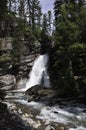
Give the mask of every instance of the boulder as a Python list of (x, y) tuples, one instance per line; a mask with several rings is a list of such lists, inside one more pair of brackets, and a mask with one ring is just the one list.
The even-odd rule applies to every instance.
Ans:
[[(12, 63), (11, 65), (10, 61), (5, 61), (1, 63), (0, 64), (0, 76), (8, 74), (11, 74), (12, 72)], [(0, 60), (1, 60), (1, 59), (0, 58)], [(4, 58), (4, 60), (5, 60), (5, 59)]]
[(60, 130), (67, 130), (65, 126), (61, 126), (57, 129)]
[(1, 89), (7, 90), (12, 89), (13, 89), (16, 84), (16, 79), (14, 75), (10, 75), (6, 74), (8, 75), (0, 76), (0, 83), (1, 87), (0, 85)]
[(44, 129), (47, 130), (55, 130), (55, 128), (53, 126), (49, 125)]
[(54, 98), (55, 94), (55, 91), (50, 88), (43, 88), (45, 87), (38, 85), (36, 85), (32, 87), (26, 91), (26, 93), (28, 96), (28, 101), (34, 100), (37, 101), (48, 102), (46, 101), (51, 102), (51, 99)]

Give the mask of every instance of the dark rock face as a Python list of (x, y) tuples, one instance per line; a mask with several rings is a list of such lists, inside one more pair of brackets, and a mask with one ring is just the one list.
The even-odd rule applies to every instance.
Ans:
[(5, 62), (7, 63), (0, 63), (0, 76), (7, 74), (12, 74), (12, 64), (9, 62)]
[(0, 130), (37, 130), (35, 129), (30, 127), (29, 125), (25, 124), (25, 122), (23, 122), (21, 118), (16, 114), (12, 112), (8, 111), (7, 106), (6, 104), (0, 102)]
[[(3, 38), (2, 41), (3, 43), (4, 41), (4, 44), (0, 44), (3, 45), (0, 49), (0, 58), (2, 57), (2, 60), (0, 59), (0, 88), (4, 89), (5, 90), (15, 89), (16, 83), (16, 81), (20, 80), (22, 76), (23, 79), (24, 78), (28, 78), (29, 73), (33, 65), (35, 58), (39, 55), (40, 51), (40, 43), (34, 43), (35, 46), (34, 50), (33, 50), (30, 52), (21, 56), (19, 61), (17, 62), (19, 63), (14, 63), (14, 61), (12, 61), (11, 54), (11, 50), (13, 49), (11, 44), (11, 40), (9, 41), (8, 39), (9, 43), (5, 43), (6, 42)], [(4, 45), (6, 44), (6, 46)]]
[(0, 102), (0, 112), (2, 109), (2, 111), (7, 109), (7, 105), (3, 103)]
[(12, 47), (13, 38), (11, 37), (5, 37), (7, 38), (3, 38), (1, 39), (0, 37), (0, 75), (3, 76), (1, 75), (11, 74), (16, 76), (20, 75), (18, 76), (23, 76), (28, 74), (25, 72), (29, 72), (32, 66), (35, 59), (40, 52), (40, 43), (37, 41), (36, 40), (33, 44), (34, 47), (33, 47), (30, 52), (30, 47), (28, 48), (25, 43), (27, 42), (23, 40), (25, 39), (22, 37), (21, 36), (21, 40), (24, 44), (23, 49), (24, 53), (20, 55), (22, 56), (20, 58), (19, 56), (19, 61), (15, 62), (15, 60), (14, 59), (18, 57), (16, 57), (12, 58), (13, 45)]
[(21, 57), (21, 58), (18, 71), (18, 76), (23, 77), (21, 76), (25, 77), (28, 77), (28, 75), (34, 63), (35, 58), (40, 54), (31, 54), (26, 56)]
[(3, 100), (6, 95), (5, 91), (1, 90), (0, 91), (0, 99)]

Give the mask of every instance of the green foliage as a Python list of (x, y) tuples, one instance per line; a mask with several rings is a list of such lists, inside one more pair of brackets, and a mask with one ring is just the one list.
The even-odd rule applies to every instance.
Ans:
[(79, 27), (80, 35), (80, 42), (82, 43), (86, 43), (86, 38), (85, 33), (86, 35), (86, 8), (81, 8), (80, 15), (80, 19), (78, 23)]
[(1, 13), (0, 14), (0, 20), (2, 20), (7, 12), (6, 13), (7, 9), (7, 0), (0, 0), (0, 12), (3, 12)]
[(86, 49), (86, 44), (82, 43), (76, 43), (70, 46), (68, 47), (70, 48), (68, 48), (70, 52), (75, 53), (81, 53), (79, 52), (84, 53)]
[(0, 0), (0, 37), (4, 37), (4, 33), (5, 29), (4, 28), (4, 24), (3, 23), (5, 22), (5, 18), (7, 14), (7, 0)]
[[(85, 34), (86, 14), (86, 10), (84, 4), (76, 3), (75, 1), (71, 1), (68, 3), (67, 1), (63, 2), (59, 2), (56, 0), (54, 5), (55, 17), (55, 26), (56, 28), (54, 38), (56, 50), (56, 61), (54, 65), (58, 71), (56, 72), (59, 73), (66, 73), (69, 67), (69, 61), (73, 62), (72, 65), (73, 70), (75, 70), (74, 63), (76, 67), (78, 65), (81, 70), (83, 68), (85, 71), (85, 65), (86, 61), (85, 58), (86, 52), (86, 48), (85, 44), (86, 42), (84, 34)], [(77, 74), (73, 72), (75, 75)], [(76, 8), (77, 6), (77, 10)], [(75, 62), (76, 60), (76, 64)]]
[(60, 97), (66, 98), (69, 97), (73, 98), (71, 97), (76, 96), (77, 96), (77, 95), (79, 92), (78, 84), (76, 82), (73, 78), (60, 78), (58, 79), (56, 85), (57, 83), (57, 88), (55, 88), (57, 92), (57, 96)]
[(60, 47), (62, 44), (62, 46), (67, 48), (69, 45), (76, 42), (78, 38), (79, 30), (79, 29), (76, 23), (75, 22), (75, 21), (72, 22), (69, 18), (69, 16), (67, 15), (69, 15), (67, 10), (66, 9), (65, 5), (63, 4), (61, 7), (60, 12), (60, 16), (58, 17), (58, 21), (56, 21), (56, 26), (55, 39), (56, 39), (55, 42), (56, 44), (60, 44)]
[(9, 62), (12, 60), (9, 54), (4, 54), (0, 56), (0, 63), (4, 63)]
[(20, 56), (21, 56), (23, 50), (21, 49), (22, 47), (21, 37), (16, 37), (18, 38), (14, 38), (12, 43), (13, 49), (11, 53), (12, 60), (13, 64), (19, 64), (20, 60)]
[(85, 95), (86, 91), (86, 77), (82, 76), (83, 77), (79, 77), (77, 80), (77, 82), (79, 86), (79, 90), (81, 93), (82, 95), (84, 93)]
[[(85, 37), (86, 31), (86, 7), (84, 1), (78, 1), (78, 4), (75, 0), (73, 1), (71, 0), (67, 1), (65, 0), (61, 1), (55, 0), (54, 6), (55, 22), (55, 26), (54, 37), (53, 39), (55, 43), (55, 48), (53, 65), (52, 65), (54, 77), (57, 77), (62, 79), (63, 76), (64, 78), (65, 85), (63, 84), (60, 86), (66, 86), (62, 88), (61, 92), (64, 93), (71, 91), (73, 91), (72, 85), (71, 78), (74, 80), (74, 77), (75, 75), (80, 76), (86, 76), (86, 35)], [(75, 81), (74, 82), (75, 85), (73, 85), (75, 90), (74, 91), (77, 92), (76, 87), (78, 83), (78, 89), (79, 89), (81, 82), (79, 85), (79, 82)], [(84, 80), (80, 81), (83, 82), (83, 81)]]
[(33, 51), (34, 47), (35, 47), (34, 43), (36, 40), (36, 36), (38, 41), (38, 34), (34, 35), (33, 34), (32, 29), (29, 27), (27, 27), (26, 31), (24, 33), (24, 38), (26, 42), (25, 46), (31, 51)]
[[(44, 14), (43, 16), (43, 20), (41, 34), (41, 44), (45, 44), (46, 45), (51, 42), (50, 29), (50, 27), (51, 23), (50, 25), (51, 21), (51, 17), (50, 19), (51, 16), (48, 16), (47, 18), (47, 14)], [(51, 15), (50, 11), (49, 13), (48, 11), (49, 15)], [(49, 17), (49, 18), (48, 19), (48, 17)]]

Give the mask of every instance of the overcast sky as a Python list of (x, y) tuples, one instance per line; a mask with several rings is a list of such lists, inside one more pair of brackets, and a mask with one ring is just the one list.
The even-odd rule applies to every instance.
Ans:
[(51, 10), (53, 13), (53, 6), (54, 0), (40, 0), (43, 12), (43, 13), (47, 13), (48, 10)]

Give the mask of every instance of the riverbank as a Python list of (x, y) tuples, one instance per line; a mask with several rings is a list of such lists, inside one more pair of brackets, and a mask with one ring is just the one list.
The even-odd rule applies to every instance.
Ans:
[(18, 100), (10, 100), (7, 103), (9, 107), (9, 109), (17, 113), (22, 119), (23, 120), (32, 127), (38, 130), (51, 130), (52, 127), (52, 130), (85, 130), (86, 126), (86, 106), (85, 106), (82, 104), (75, 103), (74, 101), (68, 102), (62, 102), (62, 104), (58, 104), (51, 106), (49, 106), (40, 102), (33, 102), (35, 101), (28, 102), (25, 100), (20, 100), (16, 99)]
[(5, 103), (1, 103), (0, 101), (0, 130), (34, 130), (36, 129), (32, 128), (24, 122), (18, 114), (19, 113), (17, 113), (13, 111), (8, 109), (6, 104)]
[[(32, 127), (38, 130), (51, 130), (52, 127), (52, 130), (85, 130), (86, 128), (86, 105), (84, 104), (83, 104), (77, 100), (73, 99), (74, 98), (70, 99), (64, 98), (66, 99), (56, 98), (54, 94), (55, 94), (54, 90), (50, 90), (45, 88), (45, 89), (40, 86), (36, 86), (32, 88), (25, 94), (20, 92), (14, 91), (16, 92), (11, 92), (11, 91), (6, 94), (8, 95), (7, 98), (5, 100), (8, 105), (8, 108), (12, 111), (17, 113), (22, 119), (23, 120)], [(39, 89), (40, 87), (40, 91)], [(31, 96), (32, 94), (32, 98)], [(29, 99), (29, 103), (28, 101)], [(30, 95), (27, 95), (28, 94)]]

